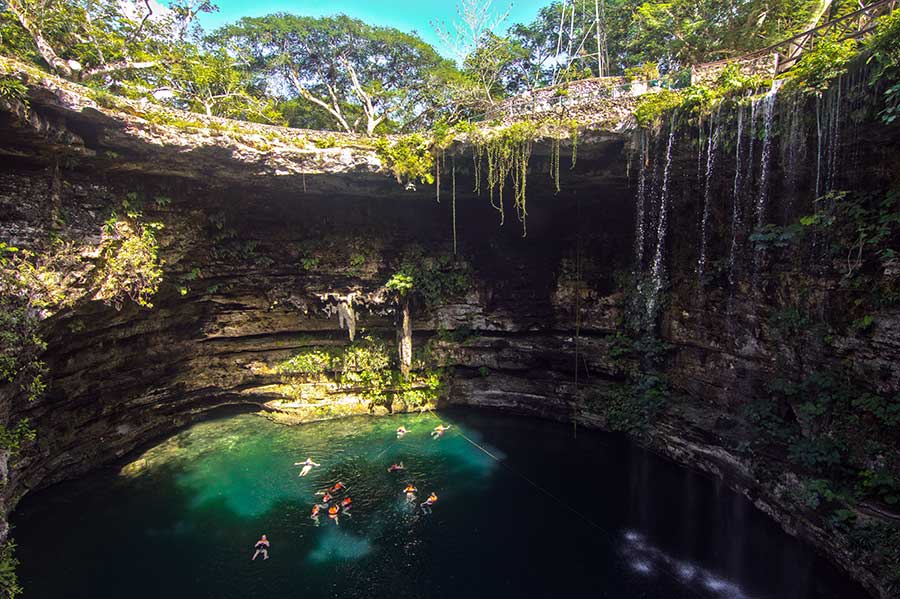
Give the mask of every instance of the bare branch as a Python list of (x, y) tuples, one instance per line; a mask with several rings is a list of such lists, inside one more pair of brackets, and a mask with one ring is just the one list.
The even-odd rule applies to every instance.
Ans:
[(329, 84), (325, 84), (334, 103), (333, 106), (322, 100), (316, 97), (307, 89), (302, 84), (297, 73), (293, 68), (288, 68), (288, 75), (291, 82), (298, 94), (305, 99), (321, 107), (334, 117), (347, 133), (354, 131), (347, 122), (342, 113), (333, 90)]
[(127, 37), (125, 43), (127, 44), (136, 39), (142, 32), (146, 22), (153, 15), (153, 11), (150, 4), (150, 0), (143, 0), (148, 13), (144, 15), (140, 23), (138, 28), (131, 34)]
[(358, 79), (357, 73), (348, 60), (341, 58), (340, 61), (349, 74), (351, 79), (351, 83), (354, 93), (363, 105), (363, 109), (367, 122), (366, 130), (368, 135), (372, 135), (377, 125), (384, 121), (386, 114), (376, 118), (375, 108), (373, 104), (371, 96), (365, 92)]
[(160, 61), (141, 61), (135, 62), (130, 59), (121, 60), (96, 66), (86, 70), (81, 74), (81, 79), (88, 79), (118, 71), (132, 69), (145, 69), (154, 67), (158, 65)]
[(44, 36), (40, 26), (33, 22), (26, 9), (20, 1), (16, 0), (8, 0), (7, 7), (10, 11), (17, 19), (22, 26), (31, 36), (41, 56), (50, 66), (54, 70), (58, 72), (65, 77), (71, 78), (73, 74), (73, 70), (66, 61), (59, 56)]

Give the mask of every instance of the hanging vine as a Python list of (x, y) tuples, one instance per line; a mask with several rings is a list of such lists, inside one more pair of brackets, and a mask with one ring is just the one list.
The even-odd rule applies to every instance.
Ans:
[(456, 172), (455, 157), (453, 157), (452, 162), (451, 198), (452, 206), (452, 217), (453, 239), (453, 251), (455, 257), (458, 254), (457, 249), (457, 229), (456, 206)]
[[(441, 170), (446, 170), (445, 152), (462, 133), (473, 146), (473, 173), (475, 194), (480, 195), (486, 182), (489, 200), (492, 207), (499, 213), (500, 227), (506, 223), (506, 208), (504, 195), (508, 185), (512, 186), (513, 203), (517, 217), (522, 226), (522, 237), (527, 236), (527, 176), (534, 142), (542, 138), (551, 140), (551, 159), (550, 174), (557, 192), (560, 191), (560, 174), (561, 139), (566, 138), (572, 140), (572, 169), (575, 165), (578, 137), (578, 122), (572, 119), (566, 119), (561, 117), (540, 121), (525, 120), (502, 126), (479, 128), (470, 123), (462, 123), (435, 133), (431, 151), (434, 156), (436, 189), (436, 200), (440, 201)], [(454, 238), (456, 234), (454, 198), (453, 216), (454, 220)], [(455, 156), (453, 162), (455, 188)]]
[(555, 187), (555, 191), (559, 194), (560, 188), (560, 177), (559, 170), (561, 150), (561, 139), (556, 137), (551, 145), (550, 162), (550, 175)]

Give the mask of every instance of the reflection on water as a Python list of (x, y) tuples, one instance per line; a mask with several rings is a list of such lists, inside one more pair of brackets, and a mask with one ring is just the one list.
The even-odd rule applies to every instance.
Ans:
[(309, 559), (314, 562), (323, 562), (335, 560), (359, 559), (369, 554), (372, 550), (370, 542), (365, 538), (334, 528), (330, 528), (319, 537), (318, 544), (309, 555)]
[[(475, 411), (441, 413), (453, 427), (437, 441), (428, 434), (439, 421), (431, 414), (388, 418), (357, 418), (292, 427), (279, 425), (250, 414), (198, 424), (153, 447), (114, 472), (104, 472), (27, 497), (14, 517), (28, 599), (86, 597), (105, 599), (195, 598), (242, 599), (250, 595), (358, 598), (558, 597), (565, 594), (585, 597), (667, 599), (852, 599), (863, 595), (830, 567), (756, 511), (745, 500), (705, 478), (658, 459), (615, 436), (580, 431), (575, 440), (569, 426)], [(353, 501), (352, 516), (309, 518), (312, 504), (321, 500), (315, 493), (342, 481)], [(263, 532), (271, 541), (270, 560), (251, 562), (252, 546)], [(294, 464), (309, 457), (322, 465), (303, 478)], [(429, 515), (417, 507), (432, 490), (440, 498)], [(418, 487), (418, 499), (410, 505), (402, 492), (408, 482)], [(402, 460), (407, 470), (390, 474), (388, 466)], [(395, 437), (400, 423), (411, 431), (402, 440)]]
[(624, 535), (622, 553), (634, 571), (649, 576), (667, 577), (677, 579), (686, 585), (695, 588), (704, 588), (724, 599), (750, 599), (739, 586), (734, 583), (718, 577), (711, 572), (689, 562), (677, 559), (667, 554), (658, 548), (648, 544), (642, 535), (633, 531), (627, 531)]

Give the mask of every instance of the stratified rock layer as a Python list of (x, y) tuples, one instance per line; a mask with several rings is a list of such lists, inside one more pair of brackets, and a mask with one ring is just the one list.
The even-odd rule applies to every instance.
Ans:
[[(99, 244), (102, 223), (127, 200), (146, 222), (161, 222), (160, 249), (165, 279), (149, 310), (127, 303), (120, 311), (92, 299), (88, 288), (77, 305), (49, 316), (42, 325), (51, 384), (46, 396), (30, 404), (5, 389), (9, 421), (26, 416), (37, 427), (38, 441), (18, 457), (4, 491), (8, 511), (24, 493), (88, 471), (223, 405), (263, 404), (282, 397), (286, 377), (273, 367), (303, 349), (344, 346), (350, 341), (340, 322), (343, 306), (352, 303), (357, 334), (394, 339), (396, 307), (383, 285), (411, 254), (423, 263), (435, 263), (452, 254), (450, 180), (445, 176), (440, 204), (431, 189), (406, 190), (383, 172), (368, 143), (347, 139), (330, 149), (310, 146), (294, 132), (243, 126), (191, 116), (200, 126), (173, 125), (179, 113), (162, 124), (103, 108), (67, 86), (46, 81), (32, 88), (29, 107), (8, 105), (0, 113), (0, 240), (37, 252), (51, 251), (58, 238), (73, 244), (88, 269)], [(630, 135), (595, 130), (583, 134), (576, 165), (570, 171), (563, 155), (562, 191), (556, 193), (549, 177), (551, 147), (538, 144), (531, 161), (528, 191), (528, 236), (524, 238), (508, 204), (503, 227), (485, 191), (475, 195), (472, 155), (459, 146), (446, 157), (457, 162), (456, 203), (459, 256), (446, 262), (466, 274), (468, 292), (412, 304), (413, 346), (427, 363), (452, 368), (445, 397), (453, 403), (493, 407), (604, 428), (606, 419), (597, 398), (622, 384), (634, 360), (614, 350), (630, 300), (621, 281), (635, 272), (635, 200), (639, 169)], [(809, 277), (801, 265), (746, 272), (731, 286), (720, 267), (718, 284), (698, 285), (696, 271), (702, 188), (696, 179), (695, 149), (684, 136), (670, 166), (672, 204), (665, 256), (671, 287), (660, 318), (662, 339), (672, 345), (665, 372), (682, 396), (666, 407), (642, 441), (684, 464), (722, 477), (793, 533), (807, 538), (878, 596), (890, 593), (872, 562), (853, 555), (821, 525), (821, 520), (784, 491), (798, 482), (790, 473), (766, 474), (740, 450), (742, 405), (765, 396), (765, 382), (777, 375), (849, 362), (861, 381), (887, 393), (900, 389), (900, 313), (888, 309), (872, 315), (877, 325), (868, 338), (837, 335), (827, 351), (802, 356), (781, 342), (768, 320)], [(725, 201), (711, 209), (709, 253), (726, 261), (731, 240)], [(816, 296), (839, 311), (834, 280), (819, 277)], [(873, 170), (887, 163), (895, 138), (871, 160)], [(724, 197), (730, 184), (730, 173), (717, 191)], [(659, 167), (647, 177), (659, 183)], [(353, 391), (333, 395), (345, 402)]]

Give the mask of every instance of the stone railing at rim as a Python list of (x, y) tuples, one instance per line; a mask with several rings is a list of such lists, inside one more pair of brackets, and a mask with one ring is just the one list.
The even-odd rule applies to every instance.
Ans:
[(699, 64), (691, 67), (691, 85), (711, 84), (716, 81), (726, 66), (737, 66), (740, 73), (746, 76), (761, 76), (768, 79), (774, 78), (777, 73), (777, 57), (773, 52), (762, 54), (756, 54), (734, 59)]
[(507, 99), (490, 108), (484, 115), (485, 120), (515, 120), (523, 117), (540, 118), (544, 116), (555, 115), (577, 116), (592, 122), (619, 122), (625, 112), (630, 111), (636, 97), (644, 93), (658, 89), (645, 82), (629, 82), (622, 76), (589, 78), (537, 89)]
[[(491, 107), (482, 117), (488, 120), (510, 121), (522, 118), (538, 118), (554, 115), (570, 116), (586, 122), (622, 122), (626, 110), (634, 105), (635, 98), (645, 93), (660, 90), (656, 82), (629, 81), (622, 77), (597, 77), (536, 89), (505, 100)], [(841, 40), (862, 38), (876, 29), (878, 18), (892, 13), (899, 0), (874, 0), (861, 8), (773, 45), (739, 57), (698, 64), (691, 67), (691, 85), (712, 84), (726, 66), (736, 65), (741, 74), (772, 79), (785, 72), (798, 61), (802, 53), (813, 48), (817, 39), (827, 35)]]

